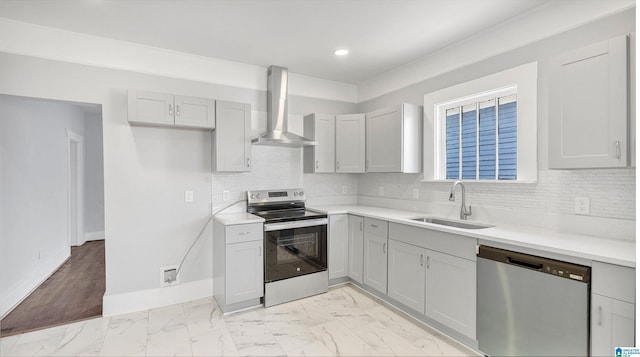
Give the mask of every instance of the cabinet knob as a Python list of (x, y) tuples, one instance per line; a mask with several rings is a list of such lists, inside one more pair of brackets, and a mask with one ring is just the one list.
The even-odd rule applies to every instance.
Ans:
[(169, 105), (169, 111), (168, 111), (170, 116), (174, 115), (173, 114), (173, 107), (170, 103)]
[(176, 115), (179, 116), (180, 116), (180, 109), (179, 105), (176, 105)]

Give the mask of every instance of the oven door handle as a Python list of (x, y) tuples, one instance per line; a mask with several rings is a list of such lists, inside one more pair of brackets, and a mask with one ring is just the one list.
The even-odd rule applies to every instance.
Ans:
[(320, 219), (315, 219), (295, 221), (264, 224), (264, 231), (271, 231), (291, 229), (309, 227), (323, 225), (328, 225), (328, 218), (322, 218)]

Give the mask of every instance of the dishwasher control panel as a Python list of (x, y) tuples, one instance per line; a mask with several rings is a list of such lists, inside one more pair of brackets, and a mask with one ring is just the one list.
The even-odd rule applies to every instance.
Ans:
[(486, 246), (479, 246), (477, 254), (478, 258), (483, 258), (522, 268), (534, 270), (544, 273), (585, 283), (590, 283), (590, 267), (537, 256), (530, 255), (498, 248)]

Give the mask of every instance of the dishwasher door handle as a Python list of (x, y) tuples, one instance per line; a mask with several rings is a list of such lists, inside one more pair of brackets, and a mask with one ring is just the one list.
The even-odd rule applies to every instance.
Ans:
[(541, 270), (543, 268), (543, 264), (539, 263), (528, 262), (520, 259), (518, 259), (511, 257), (507, 257), (507, 260), (510, 264), (519, 266), (523, 267), (537, 270)]

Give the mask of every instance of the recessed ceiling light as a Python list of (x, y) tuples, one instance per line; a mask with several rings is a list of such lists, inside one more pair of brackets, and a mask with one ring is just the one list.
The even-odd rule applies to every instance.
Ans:
[(348, 54), (349, 54), (349, 50), (345, 49), (336, 49), (333, 51), (334, 55), (339, 56), (344, 56)]

